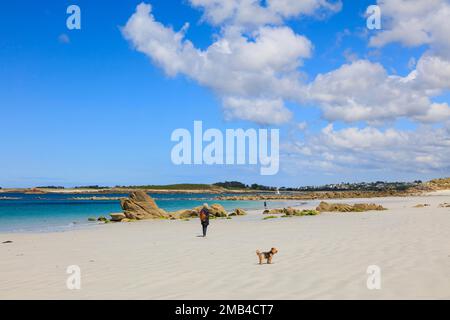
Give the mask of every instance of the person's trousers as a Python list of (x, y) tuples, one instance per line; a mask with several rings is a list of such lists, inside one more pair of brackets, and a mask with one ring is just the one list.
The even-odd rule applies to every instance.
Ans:
[(203, 234), (204, 238), (206, 236), (208, 225), (206, 224), (202, 224)]

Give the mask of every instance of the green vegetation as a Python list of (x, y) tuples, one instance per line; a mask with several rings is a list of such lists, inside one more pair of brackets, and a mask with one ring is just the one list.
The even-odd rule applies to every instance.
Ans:
[(275, 187), (266, 186), (257, 184), (252, 184), (250, 187), (251, 190), (266, 191), (275, 191), (278, 189)]
[(274, 219), (278, 218), (279, 217), (275, 216), (271, 215), (273, 216), (268, 216), (263, 218), (263, 220)]
[(245, 190), (266, 191), (274, 191), (278, 188), (272, 187), (255, 184), (250, 185), (250, 186), (240, 182), (236, 181), (226, 181), (224, 182), (219, 182), (214, 184), (214, 186), (221, 187), (230, 190)]
[(65, 187), (61, 186), (40, 186), (35, 188), (39, 189), (65, 189)]
[(93, 186), (76, 186), (75, 189), (107, 189), (111, 187), (104, 187), (96, 185), (91, 185)]
[[(344, 182), (335, 184), (330, 184), (319, 186), (279, 187), (267, 186), (254, 183), (249, 185), (238, 181), (233, 181), (217, 182), (213, 184), (195, 184), (187, 183), (181, 184), (159, 185), (122, 186), (118, 185), (114, 188), (133, 189), (171, 190), (184, 190), (188, 191), (192, 190), (215, 191), (222, 189), (237, 191), (253, 191), (266, 192), (278, 190), (282, 192), (305, 192), (338, 191), (404, 191), (418, 186), (424, 184), (419, 180), (411, 182), (386, 182), (382, 181), (368, 182), (348, 183)], [(110, 188), (96, 185), (90, 186), (78, 186), (77, 189), (105, 189)], [(447, 179), (437, 179), (429, 182), (429, 184), (436, 184), (448, 183)], [(55, 186), (39, 187), (39, 188), (56, 189), (64, 189), (64, 187)]]
[(248, 187), (248, 186), (240, 182), (236, 181), (227, 181), (225, 182), (219, 182), (214, 184), (214, 186), (221, 187), (227, 189), (247, 189)]
[(116, 186), (116, 188), (137, 189), (142, 189), (163, 190), (212, 190), (216, 189), (214, 186), (206, 184), (175, 184), (171, 185), (154, 185), (132, 186)]

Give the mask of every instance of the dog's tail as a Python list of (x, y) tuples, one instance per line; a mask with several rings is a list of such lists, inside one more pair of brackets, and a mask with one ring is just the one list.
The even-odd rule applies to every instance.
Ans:
[(256, 255), (260, 255), (261, 252), (258, 250), (256, 250)]

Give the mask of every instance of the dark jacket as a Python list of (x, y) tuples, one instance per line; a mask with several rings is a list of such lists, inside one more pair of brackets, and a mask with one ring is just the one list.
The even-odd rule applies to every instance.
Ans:
[(203, 220), (201, 220), (201, 224), (204, 225), (209, 225), (209, 218), (210, 214), (208, 210), (204, 208), (200, 211), (200, 212), (204, 214), (205, 215), (205, 219)]

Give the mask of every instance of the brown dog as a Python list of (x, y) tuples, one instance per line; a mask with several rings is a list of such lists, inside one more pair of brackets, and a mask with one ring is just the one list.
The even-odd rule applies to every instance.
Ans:
[(275, 254), (279, 252), (278, 251), (276, 248), (271, 248), (271, 250), (267, 252), (261, 252), (258, 250), (257, 249), (256, 253), (259, 259), (259, 264), (263, 264), (262, 263), (265, 258), (267, 260), (267, 264), (271, 264), (272, 263), (272, 259)]

